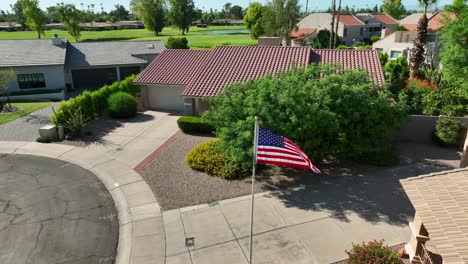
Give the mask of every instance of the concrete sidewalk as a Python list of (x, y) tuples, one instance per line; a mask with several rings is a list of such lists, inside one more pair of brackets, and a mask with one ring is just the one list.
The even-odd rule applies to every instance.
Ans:
[[(118, 127), (112, 129), (96, 142), (88, 146), (93, 150), (98, 150), (108, 154), (118, 159), (130, 167), (134, 168), (143, 161), (168, 139), (178, 131), (177, 120), (180, 116), (175, 114), (153, 111), (147, 111), (130, 120), (119, 123)], [(87, 129), (96, 133), (109, 126), (112, 127), (114, 120), (102, 119), (88, 125)]]
[[(255, 201), (254, 228), (254, 249), (253, 260), (254, 264), (271, 263), (330, 263), (342, 260), (346, 258), (345, 250), (349, 250), (353, 243), (359, 243), (364, 241), (385, 239), (385, 244), (394, 245), (404, 243), (409, 238), (410, 232), (409, 227), (405, 224), (391, 224), (383, 219), (372, 222), (363, 218), (357, 213), (350, 211), (342, 215), (334, 215), (330, 212), (325, 210), (308, 210), (286, 205), (279, 198), (285, 193), (277, 192), (258, 194)], [(214, 206), (203, 205), (162, 212), (163, 216), (166, 235), (166, 264), (202, 264), (212, 263), (235, 264), (247, 264), (249, 253), (249, 227), (250, 195), (238, 198), (225, 200)], [(185, 248), (185, 237), (193, 237), (195, 241), (193, 248)], [(305, 204), (309, 201), (297, 201)], [(368, 208), (373, 211), (379, 208)]]

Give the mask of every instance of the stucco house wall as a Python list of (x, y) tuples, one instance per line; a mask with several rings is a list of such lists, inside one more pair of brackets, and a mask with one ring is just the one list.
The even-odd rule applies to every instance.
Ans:
[(64, 76), (65, 71), (63, 65), (44, 66), (34, 66), (14, 67), (11, 68), (18, 74), (35, 74), (40, 73), (44, 74), (44, 78), (45, 80), (46, 86), (42, 88), (22, 89), (19, 88), (19, 85), (17, 80), (11, 83), (9, 88), (9, 92), (16, 91), (23, 91), (43, 89), (54, 89), (65, 88), (65, 74)]

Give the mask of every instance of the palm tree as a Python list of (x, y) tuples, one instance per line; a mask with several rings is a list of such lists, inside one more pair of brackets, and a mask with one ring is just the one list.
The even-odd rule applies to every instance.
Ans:
[(93, 13), (94, 13), (94, 9), (95, 5), (93, 4), (91, 4), (92, 12)]
[(424, 59), (424, 55), (425, 51), (424, 47), (426, 43), (427, 32), (428, 22), (427, 14), (427, 10), (430, 5), (435, 4), (438, 0), (418, 0), (419, 4), (424, 7), (424, 12), (418, 22), (417, 29), (416, 37), (413, 42), (413, 48), (411, 49), (410, 68), (410, 78), (414, 78), (418, 77), (419, 69)]
[(84, 3), (80, 3), (82, 7), (82, 11), (84, 11)]

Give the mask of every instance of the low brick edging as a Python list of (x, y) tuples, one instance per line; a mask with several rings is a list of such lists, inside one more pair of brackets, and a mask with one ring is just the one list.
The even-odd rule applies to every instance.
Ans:
[(165, 235), (160, 208), (150, 188), (137, 172), (114, 157), (94, 149), (69, 146), (58, 144), (45, 144), (33, 142), (18, 142), (12, 141), (8, 142), (2, 141), (0, 145), (0, 154), (20, 154), (47, 157), (57, 159), (77, 165), (91, 172), (101, 180), (111, 195), (118, 213), (119, 229), (118, 245), (115, 264), (122, 264), (153, 263), (165, 263)]

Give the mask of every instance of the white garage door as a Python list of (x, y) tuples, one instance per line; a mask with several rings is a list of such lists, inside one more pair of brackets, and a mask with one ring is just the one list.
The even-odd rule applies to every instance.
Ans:
[(184, 112), (184, 101), (181, 95), (185, 87), (183, 86), (148, 86), (148, 98), (149, 108), (155, 110), (177, 111)]

